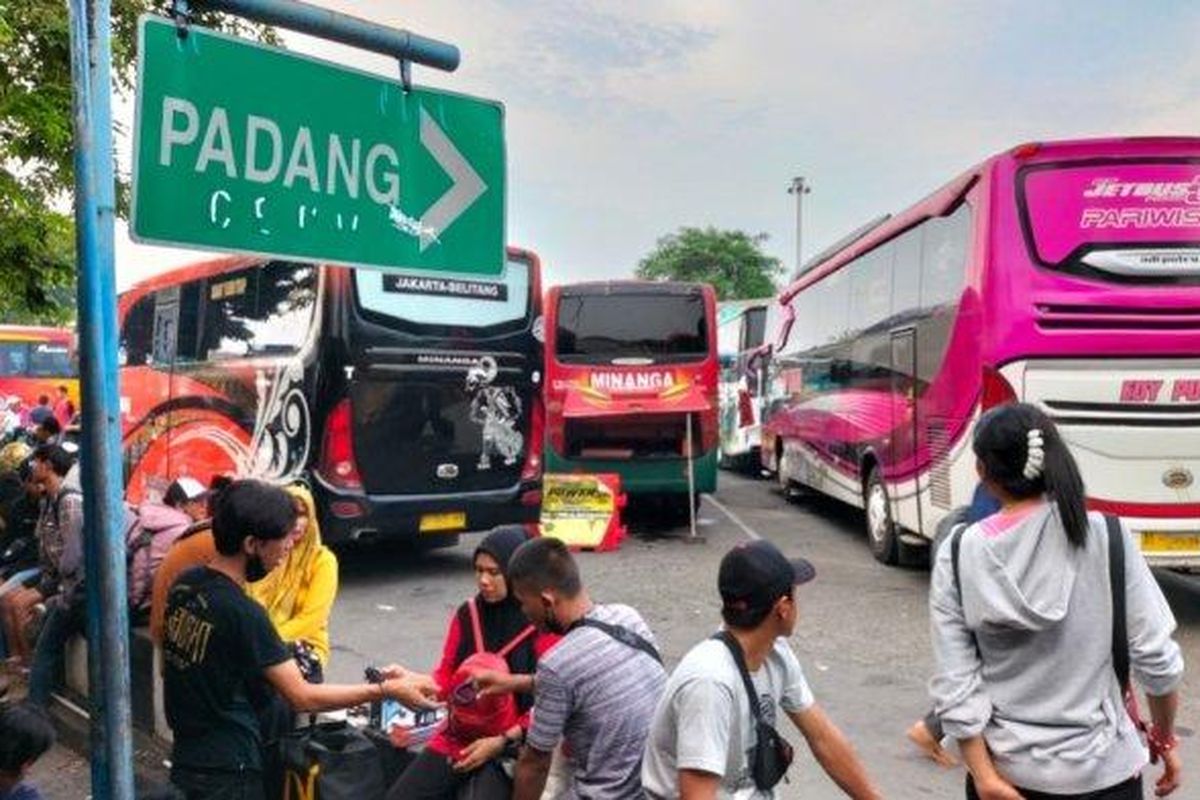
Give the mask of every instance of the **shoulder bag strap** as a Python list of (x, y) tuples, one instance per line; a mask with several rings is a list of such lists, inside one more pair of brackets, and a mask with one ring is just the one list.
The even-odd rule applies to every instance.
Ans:
[(959, 523), (952, 531), (951, 536), (951, 553), (953, 573), (953, 578), (956, 591), (961, 606), (963, 601), (959, 561), (959, 556), (961, 545), (961, 538), (966, 529), (967, 525)]
[(1105, 515), (1108, 537), (1109, 565), (1109, 577), (1113, 616), (1112, 623), (1112, 650), (1113, 666), (1123, 692), (1128, 692), (1130, 685), (1130, 661), (1127, 630), (1125, 579), (1125, 555), (1123, 538), (1119, 519), (1112, 515)]
[[(953, 531), (951, 535), (951, 554), (954, 584), (960, 605), (963, 612), (965, 623), (965, 607), (963, 603), (963, 597), (960, 572), (959, 559), (961, 544), (961, 539), (968, 527), (966, 524), (959, 524)], [(978, 657), (982, 660), (982, 655), (976, 635), (971, 630), (971, 637)]]
[(638, 634), (626, 628), (586, 617), (581, 619), (572, 625), (572, 629), (583, 626), (598, 629), (614, 639), (631, 648), (641, 651), (652, 658), (661, 665), (663, 660), (654, 645)]
[(468, 612), (470, 618), (475, 645), (475, 653), (481, 653), (486, 651), (486, 645), (483, 634), (480, 616), (475, 598), (471, 597), (467, 602)]
[(535, 626), (529, 625), (520, 632), (497, 652), (496, 655), (505, 658), (523, 643), (529, 639), (535, 634), (536, 630)]
[(751, 713), (756, 722), (761, 722), (761, 710), (757, 690), (754, 685), (745, 662), (743, 650), (734, 636), (728, 630), (723, 630), (711, 637), (724, 643), (731, 655), (742, 679), (749, 703)]

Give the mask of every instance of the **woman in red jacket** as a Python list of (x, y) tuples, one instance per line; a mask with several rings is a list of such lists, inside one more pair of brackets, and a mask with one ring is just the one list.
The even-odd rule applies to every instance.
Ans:
[[(516, 525), (497, 528), (482, 541), (473, 555), (478, 594), (462, 604), (451, 618), (441, 661), (432, 676), (452, 709), (449, 722), (391, 787), (387, 800), (452, 800), (471, 782), (471, 798), (506, 800), (511, 796), (511, 782), (498, 762), (523, 740), (533, 703), (532, 695), (515, 696), (515, 709), (500, 710), (506, 698), (477, 697), (468, 675), (477, 663), (483, 669), (502, 658), (511, 674), (534, 674), (538, 660), (560, 637), (535, 631), (509, 591), (506, 578), (508, 562), (515, 550), (529, 538), (524, 528)], [(481, 727), (492, 727), (495, 733), (479, 735)]]

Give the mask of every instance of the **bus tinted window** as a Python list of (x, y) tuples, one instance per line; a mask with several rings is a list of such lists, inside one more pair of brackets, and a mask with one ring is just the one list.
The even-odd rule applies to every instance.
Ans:
[(155, 304), (155, 295), (148, 294), (136, 302), (127, 312), (121, 333), (120, 346), (121, 364), (131, 366), (143, 366), (147, 364), (152, 350), (152, 340)]
[(908, 314), (917, 310), (920, 306), (922, 229), (918, 227), (908, 230), (893, 241), (893, 257), (891, 314), (899, 321)]
[(46, 343), (30, 343), (29, 375), (37, 377), (60, 377), (71, 376), (74, 372), (69, 349), (66, 345)]
[(562, 296), (559, 302), (556, 338), (556, 354), (564, 363), (607, 363), (621, 359), (649, 359), (659, 364), (704, 358), (708, 351), (708, 333), (703, 294), (697, 293), (684, 295), (659, 293), (607, 295), (597, 294)]
[[(203, 311), (202, 336), (198, 355), (203, 361), (257, 355), (285, 355), (295, 353), (307, 339), (316, 299), (316, 268), (288, 262), (271, 262), (262, 266), (216, 276), (203, 283), (204, 290), (198, 299)], [(184, 308), (190, 306), (190, 298), (184, 296)], [(184, 358), (182, 346), (179, 357)]]
[(24, 342), (0, 342), (0, 377), (25, 376), (28, 366), (28, 344)]
[(957, 302), (966, 283), (967, 253), (970, 235), (970, 207), (964, 203), (949, 217), (931, 219), (922, 226), (923, 234), (921, 300), (922, 307), (928, 308)]
[(764, 341), (766, 324), (767, 308), (750, 308), (746, 313), (746, 323), (743, 331), (744, 339), (740, 349), (744, 351), (759, 347)]
[(848, 318), (850, 295), (850, 282), (847, 271), (843, 269), (835, 272), (820, 281), (823, 290), (820, 294), (819, 306), (817, 310), (818, 327), (817, 336), (819, 346), (834, 343), (845, 337), (848, 329)]
[(793, 303), (795, 316), (793, 325), (785, 350), (789, 353), (803, 353), (817, 346), (818, 340), (819, 321), (817, 312), (823, 287), (819, 283), (794, 297)]
[(403, 274), (361, 269), (355, 270), (354, 279), (359, 307), (385, 324), (396, 321), (423, 326), (427, 325), (484, 328), (524, 321), (529, 312), (530, 292), (530, 268), (526, 263), (510, 260), (501, 279), (459, 279), (433, 275)]
[(285, 262), (271, 262), (260, 271), (256, 313), (249, 325), (254, 334), (252, 348), (256, 353), (287, 354), (295, 352), (307, 341), (316, 300), (317, 270), (311, 266)]
[(867, 330), (879, 324), (889, 317), (891, 300), (891, 272), (893, 247), (889, 244), (877, 248), (854, 262), (850, 267), (852, 285), (849, 317), (849, 327), (853, 330)]

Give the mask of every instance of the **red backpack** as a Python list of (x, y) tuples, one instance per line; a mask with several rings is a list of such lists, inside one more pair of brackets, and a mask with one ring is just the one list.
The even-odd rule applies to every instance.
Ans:
[(480, 618), (475, 598), (471, 598), (467, 604), (476, 650), (458, 666), (452, 677), (449, 695), (450, 699), (449, 733), (458, 741), (465, 744), (481, 738), (503, 735), (516, 724), (520, 716), (515, 697), (511, 694), (481, 697), (473, 696), (469, 702), (456, 702), (456, 695), (464, 684), (469, 684), (479, 671), (493, 671), (507, 675), (512, 674), (506, 658), (515, 649), (536, 633), (532, 625), (525, 628), (495, 653), (486, 652)]

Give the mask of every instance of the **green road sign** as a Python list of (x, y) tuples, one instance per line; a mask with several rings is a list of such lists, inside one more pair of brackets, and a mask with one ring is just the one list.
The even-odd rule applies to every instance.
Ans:
[(399, 82), (195, 27), (181, 40), (172, 21), (145, 15), (141, 20), (131, 235), (136, 241), (364, 266), (499, 275), (504, 265), (506, 176), (502, 104), (423, 88), (404, 92)]

